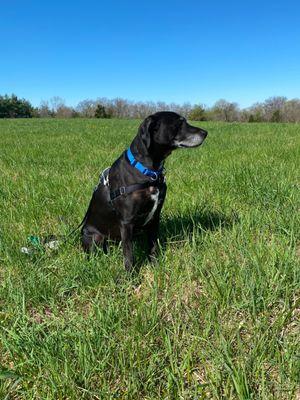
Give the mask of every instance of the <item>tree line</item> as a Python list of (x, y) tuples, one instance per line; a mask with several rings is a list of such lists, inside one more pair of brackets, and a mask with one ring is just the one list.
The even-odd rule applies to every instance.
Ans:
[(33, 107), (28, 100), (19, 98), (15, 95), (4, 95), (0, 97), (0, 118), (78, 118), (82, 117), (87, 118), (132, 118), (141, 119), (158, 111), (165, 110), (174, 111), (191, 120), (200, 121), (251, 122), (300, 122), (300, 99), (289, 99), (279, 96), (269, 98), (262, 102), (258, 102), (247, 108), (240, 108), (238, 104), (234, 102), (230, 102), (223, 99), (217, 101), (212, 107), (208, 107), (202, 104), (192, 104), (187, 102), (182, 104), (159, 102), (135, 102), (120, 98), (110, 99), (104, 98), (100, 98), (93, 100), (88, 99), (82, 101), (75, 107), (67, 106), (64, 100), (56, 96), (47, 101), (42, 101), (39, 107)]

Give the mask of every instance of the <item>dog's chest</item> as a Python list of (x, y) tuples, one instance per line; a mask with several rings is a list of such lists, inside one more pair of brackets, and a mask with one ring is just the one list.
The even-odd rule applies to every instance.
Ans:
[(152, 202), (152, 206), (150, 210), (146, 216), (145, 220), (143, 224), (144, 225), (145, 225), (152, 219), (157, 208), (159, 203), (159, 195), (160, 193), (158, 189), (156, 189), (155, 193), (151, 193), (149, 202), (150, 201)]

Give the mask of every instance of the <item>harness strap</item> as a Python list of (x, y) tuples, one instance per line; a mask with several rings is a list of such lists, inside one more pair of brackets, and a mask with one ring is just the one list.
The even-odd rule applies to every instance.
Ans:
[(149, 181), (151, 182), (146, 182), (139, 184), (135, 184), (127, 186), (123, 186), (114, 191), (110, 191), (110, 201), (112, 201), (116, 199), (118, 197), (122, 195), (130, 194), (131, 193), (138, 190), (144, 189), (151, 186), (157, 186), (156, 182), (153, 182)]

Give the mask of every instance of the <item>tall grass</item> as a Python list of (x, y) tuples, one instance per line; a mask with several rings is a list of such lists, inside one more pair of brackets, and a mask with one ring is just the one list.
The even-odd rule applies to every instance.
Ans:
[(299, 397), (300, 367), (300, 230), (299, 225), (300, 125), (278, 124), (239, 124), (203, 123), (210, 133), (203, 147), (195, 150), (178, 150), (171, 155), (167, 162), (168, 193), (162, 217), (160, 240), (161, 252), (158, 265), (152, 266), (145, 260), (142, 240), (135, 246), (141, 271), (138, 277), (128, 277), (123, 268), (121, 249), (118, 245), (111, 245), (108, 257), (101, 252), (87, 261), (76, 240), (66, 242), (59, 250), (27, 256), (20, 252), (29, 235), (64, 235), (79, 223), (85, 211), (100, 171), (110, 164), (128, 145), (135, 134), (139, 121), (122, 120), (4, 120), (0, 121), (1, 159), (0, 205), (1, 217), (0, 270), (0, 398), (10, 399), (295, 399)]

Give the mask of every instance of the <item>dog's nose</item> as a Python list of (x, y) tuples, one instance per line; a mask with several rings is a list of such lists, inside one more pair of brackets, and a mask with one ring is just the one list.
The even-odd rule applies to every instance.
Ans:
[(208, 132), (204, 130), (201, 129), (201, 133), (204, 138), (206, 138), (208, 134)]

